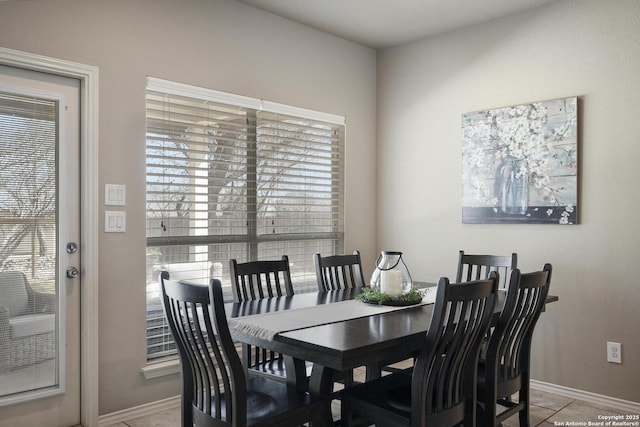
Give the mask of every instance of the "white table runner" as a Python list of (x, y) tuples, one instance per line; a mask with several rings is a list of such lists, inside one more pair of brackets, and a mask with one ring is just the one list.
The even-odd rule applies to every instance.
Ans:
[(436, 288), (428, 288), (424, 297), (420, 304), (408, 306), (389, 306), (364, 303), (360, 301), (352, 300), (320, 305), (301, 309), (286, 310), (270, 313), (227, 319), (230, 329), (239, 332), (271, 341), (278, 333), (359, 318), (397, 310), (408, 309), (421, 305), (431, 304), (435, 302)]

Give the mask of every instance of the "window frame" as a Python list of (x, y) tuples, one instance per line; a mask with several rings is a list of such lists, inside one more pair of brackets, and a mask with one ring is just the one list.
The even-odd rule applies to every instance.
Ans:
[[(254, 115), (248, 121), (253, 123), (256, 129), (245, 133), (250, 136), (246, 142), (246, 194), (245, 204), (247, 219), (246, 234), (215, 234), (208, 232), (204, 235), (160, 236), (150, 236), (147, 231), (146, 248), (153, 248), (186, 246), (190, 254), (190, 248), (206, 246), (207, 259), (211, 254), (210, 245), (247, 244), (247, 260), (257, 260), (259, 256), (258, 245), (279, 242), (290, 242), (301, 241), (300, 245), (306, 245), (304, 241), (331, 242), (331, 249), (322, 255), (332, 255), (344, 253), (344, 151), (346, 136), (346, 122), (344, 117), (340, 116), (263, 100), (193, 86), (150, 77), (148, 77), (146, 93), (155, 92), (243, 108), (247, 109), (247, 113)], [(336, 224), (330, 231), (307, 233), (258, 233), (258, 181), (257, 174), (259, 153), (257, 128), (259, 119), (254, 117), (263, 113), (269, 114), (274, 113), (313, 121), (324, 122), (337, 126), (341, 131), (341, 135), (337, 135), (338, 141), (338, 151), (337, 160), (331, 159), (331, 173), (337, 172), (337, 179), (332, 179), (331, 196), (332, 220)], [(171, 351), (162, 351), (160, 356), (154, 356), (149, 352), (151, 345), (147, 342), (147, 358), (149, 362), (161, 361), (164, 356), (170, 355)], [(315, 286), (297, 287), (297, 291), (315, 290)], [(147, 124), (146, 146), (147, 158), (149, 147), (149, 129)], [(309, 266), (313, 268), (312, 253), (308, 257)], [(149, 298), (147, 298), (147, 322), (149, 322)], [(230, 287), (225, 294), (225, 298), (231, 298)], [(147, 274), (147, 287), (150, 279)], [(147, 206), (147, 223), (149, 210)], [(149, 333), (149, 323), (146, 329)]]

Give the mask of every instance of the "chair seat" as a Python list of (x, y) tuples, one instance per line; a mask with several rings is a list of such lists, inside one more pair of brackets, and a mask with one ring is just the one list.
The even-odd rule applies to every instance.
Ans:
[(11, 339), (21, 338), (43, 334), (55, 331), (55, 314), (26, 314), (9, 318)]
[(391, 407), (407, 413), (411, 413), (411, 388), (410, 383), (405, 385), (394, 388), (386, 391), (386, 403)]
[[(370, 419), (376, 420), (376, 413), (383, 413), (385, 424), (394, 426), (411, 425), (411, 387), (412, 377), (405, 372), (389, 374), (377, 380), (367, 382), (349, 389), (349, 405), (353, 408), (358, 407), (358, 413), (367, 414)], [(436, 426), (448, 419), (457, 420), (456, 425), (464, 418), (464, 403), (460, 403), (438, 413), (430, 414), (426, 418), (428, 425)]]
[[(263, 377), (256, 377), (248, 380), (247, 385), (247, 397), (246, 401), (247, 409), (247, 425), (252, 427), (263, 426), (270, 426), (277, 422), (277, 418), (286, 415), (286, 420), (292, 420), (292, 412), (300, 411), (300, 417), (301, 423), (308, 419), (306, 412), (310, 403), (318, 401), (310, 396), (308, 392), (298, 392), (294, 387), (288, 386), (286, 384)], [(224, 409), (224, 396), (222, 399), (222, 413), (221, 418), (226, 421), (227, 418)]]
[(411, 397), (411, 376), (400, 373), (386, 375), (381, 378), (351, 387), (348, 392), (350, 403), (353, 407), (357, 406), (361, 409), (357, 412), (364, 413), (373, 414), (382, 409), (385, 411), (385, 418), (389, 419), (389, 414), (393, 414), (393, 423), (400, 425), (410, 425)]
[(267, 378), (252, 378), (248, 382), (247, 417), (248, 425), (258, 425), (266, 420), (268, 425), (272, 425), (275, 418), (286, 413), (288, 419), (291, 419), (291, 411), (298, 409), (306, 411), (309, 404), (317, 400), (316, 398), (312, 398), (308, 392), (299, 392), (293, 387), (280, 382), (274, 381)]
[[(385, 414), (385, 421), (392, 423), (384, 425), (411, 425), (411, 376), (404, 373), (397, 373), (384, 376), (379, 379), (362, 384), (349, 390), (350, 406), (360, 406), (360, 413), (374, 414), (379, 411), (383, 410)], [(432, 416), (427, 415), (427, 420), (433, 419), (433, 426), (442, 421), (444, 413), (449, 412), (454, 419), (461, 419), (464, 415), (464, 404), (459, 404)]]

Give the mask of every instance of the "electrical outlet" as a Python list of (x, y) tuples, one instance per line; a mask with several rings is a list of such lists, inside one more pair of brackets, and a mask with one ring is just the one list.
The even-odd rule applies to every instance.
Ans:
[(621, 362), (622, 364), (621, 357), (621, 343), (609, 342), (607, 342), (607, 362), (616, 363), (620, 364)]

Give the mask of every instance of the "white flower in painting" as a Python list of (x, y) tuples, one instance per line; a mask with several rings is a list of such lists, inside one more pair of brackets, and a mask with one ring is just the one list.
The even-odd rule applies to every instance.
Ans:
[(550, 181), (550, 177), (548, 176), (541, 176), (537, 175), (533, 177), (535, 179), (533, 179), (535, 187), (540, 189), (544, 187), (549, 185)]
[(572, 224), (569, 220), (570, 213), (574, 212), (573, 211), (573, 206), (571, 205), (567, 205), (561, 215), (559, 222), (561, 224)]

